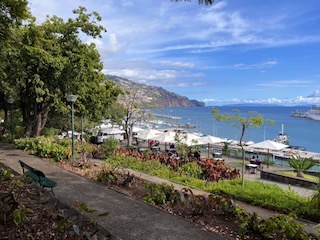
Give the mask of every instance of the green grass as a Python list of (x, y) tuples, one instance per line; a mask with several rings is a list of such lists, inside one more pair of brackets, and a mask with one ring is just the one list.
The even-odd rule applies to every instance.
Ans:
[(243, 190), (241, 184), (241, 179), (229, 180), (224, 180), (217, 182), (207, 182), (204, 180), (189, 177), (180, 172), (175, 171), (166, 166), (154, 161), (142, 161), (132, 157), (110, 157), (107, 162), (116, 167), (121, 167), (128, 168), (140, 171), (190, 187), (202, 190), (211, 193), (225, 194), (235, 199), (250, 203), (251, 204), (264, 207), (270, 209), (285, 213), (293, 213), (298, 216), (302, 216), (311, 220), (315, 220), (319, 221), (320, 217), (320, 212), (310, 206), (309, 199), (302, 197), (294, 192), (284, 190), (278, 186), (264, 183), (257, 181), (245, 181), (245, 187)]
[[(296, 172), (292, 171), (278, 171), (275, 173), (290, 177), (296, 177), (297, 173), (296, 175)], [(320, 181), (318, 179), (318, 177), (312, 175), (304, 174), (304, 178), (303, 179), (315, 182), (316, 182)]]

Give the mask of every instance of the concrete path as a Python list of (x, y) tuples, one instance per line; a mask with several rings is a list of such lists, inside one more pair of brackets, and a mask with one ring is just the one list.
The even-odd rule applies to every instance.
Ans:
[(61, 201), (71, 206), (81, 203), (87, 203), (88, 206), (95, 209), (101, 213), (106, 212), (110, 213), (106, 218), (97, 218), (98, 223), (110, 232), (114, 239), (135, 240), (192, 240), (196, 239), (207, 240), (223, 240), (227, 238), (221, 236), (213, 233), (204, 231), (199, 227), (183, 219), (151, 206), (143, 202), (141, 202), (109, 189), (104, 185), (97, 183), (93, 181), (79, 176), (62, 169), (38, 158), (16, 149), (7, 144), (0, 143), (0, 162), (11, 168), (15, 171), (21, 174), (22, 170), (18, 162), (19, 159), (42, 171), (50, 178), (57, 182), (58, 186), (54, 190), (56, 197)]
[[(96, 209), (99, 213), (106, 212), (110, 212), (109, 217), (97, 219), (100, 225), (107, 229), (116, 239), (137, 240), (168, 240), (172, 239), (176, 240), (201, 239), (226, 239), (226, 238), (216, 234), (204, 231), (183, 219), (165, 212), (146, 204), (109, 189), (105, 186), (88, 179), (76, 175), (45, 161), (40, 158), (30, 155), (23, 151), (14, 149), (11, 145), (0, 143), (0, 162), (8, 166), (17, 172), (22, 174), (22, 170), (18, 162), (19, 159), (37, 168), (42, 171), (50, 178), (57, 182), (58, 186), (54, 190), (56, 196), (59, 200), (71, 206), (81, 203), (87, 203), (89, 207)], [(235, 201), (238, 205), (249, 213), (256, 212), (260, 217), (267, 218), (273, 216), (278, 213), (273, 211), (254, 206), (240, 201)], [(143, 173), (127, 169), (132, 174), (148, 181), (156, 183), (166, 183), (172, 185), (177, 189), (181, 189), (185, 186)], [(310, 196), (313, 192), (312, 190), (291, 186), (291, 189), (304, 196)], [(305, 224), (305, 230), (314, 234), (314, 223), (306, 221), (299, 221), (299, 223)], [(258, 174), (245, 174), (246, 179), (261, 181)], [(209, 193), (196, 189), (192, 189), (194, 194), (205, 195)], [(268, 183), (276, 184), (288, 190), (288, 185), (268, 181)], [(101, 164), (104, 162), (96, 159), (94, 163)]]

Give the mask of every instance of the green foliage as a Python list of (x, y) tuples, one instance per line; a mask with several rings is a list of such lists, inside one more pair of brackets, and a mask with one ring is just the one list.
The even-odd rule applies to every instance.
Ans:
[(0, 184), (3, 180), (4, 181), (11, 179), (13, 177), (14, 177), (12, 170), (11, 170), (0, 168)]
[(120, 144), (120, 143), (117, 139), (109, 138), (105, 140), (102, 145), (103, 152), (105, 156), (105, 158), (107, 158), (115, 154), (116, 149), (119, 148)]
[(230, 151), (229, 146), (227, 142), (225, 142), (223, 148), (222, 147), (222, 152), (224, 156), (229, 156), (230, 155)]
[(267, 167), (275, 165), (275, 163), (273, 159), (271, 157), (267, 156), (262, 162), (263, 164), (267, 165)]
[(59, 140), (54, 138), (39, 136), (41, 137), (33, 138), (15, 139), (15, 146), (19, 149), (27, 150), (32, 154), (41, 157), (49, 158), (53, 158), (54, 160), (59, 161), (63, 160), (67, 158), (67, 152), (70, 151), (70, 147), (66, 146), (65, 145), (66, 141), (61, 141), (62, 144), (59, 144)]
[[(217, 121), (224, 121), (228, 124), (234, 127), (241, 129), (240, 139), (239, 141), (242, 151), (242, 188), (244, 188), (244, 170), (245, 160), (244, 155), (245, 153), (243, 145), (243, 139), (249, 127), (259, 127), (264, 124), (264, 120), (263, 115), (260, 114), (256, 112), (249, 112), (246, 114), (241, 114), (241, 112), (237, 109), (232, 110), (231, 114), (226, 113), (224, 114), (220, 113), (218, 109), (214, 109), (213, 108), (212, 113)], [(269, 124), (274, 124), (274, 121), (270, 120), (268, 120)]]
[(250, 214), (246, 213), (245, 211), (239, 208), (236, 208), (235, 213), (240, 229), (239, 232), (242, 237), (248, 234), (252, 235), (259, 236), (259, 239), (273, 239), (276, 235), (276, 239), (284, 239), (293, 240), (297, 239), (306, 240), (310, 239), (309, 235), (304, 231), (302, 224), (298, 224), (295, 220), (296, 216), (293, 214), (286, 215), (278, 214), (274, 216), (267, 219), (260, 218), (256, 213)]
[(102, 72), (103, 66), (95, 44), (87, 44), (82, 40), (85, 35), (92, 38), (101, 37), (101, 33), (106, 30), (99, 23), (102, 19), (97, 12), (88, 13), (83, 6), (73, 11), (76, 18), (65, 20), (56, 16), (50, 17), (40, 25), (34, 19), (15, 29), (15, 42), (4, 54), (10, 64), (5, 66), (3, 77), (0, 83), (1, 89), (0, 94), (10, 94), (18, 101), (17, 105), (20, 109), (27, 136), (38, 136), (45, 125), (49, 111), (53, 109), (58, 112), (63, 113), (69, 112), (66, 102), (65, 96), (71, 93), (79, 95), (75, 107), (75, 111), (83, 113), (90, 119), (100, 120), (104, 115), (109, 104), (115, 101), (121, 90), (113, 83), (107, 80)]
[(112, 167), (103, 167), (101, 171), (98, 174), (97, 178), (98, 182), (103, 182), (101, 183), (110, 182), (116, 182), (118, 178), (115, 169)]
[(256, 181), (245, 181), (246, 188), (242, 189), (241, 179), (228, 180), (224, 180), (217, 182), (209, 182), (191, 177), (189, 177), (182, 173), (174, 171), (168, 167), (157, 162), (151, 161), (142, 161), (133, 157), (118, 156), (116, 157), (112, 157), (108, 159), (108, 163), (116, 167), (123, 167), (137, 170), (175, 182), (185, 185), (192, 188), (200, 189), (205, 191), (229, 196), (234, 199), (240, 200), (255, 205), (285, 213), (293, 213), (300, 217), (303, 217), (312, 220), (320, 221), (320, 212), (310, 204), (309, 200), (300, 196), (292, 191), (286, 191), (277, 186)]
[(179, 167), (178, 171), (182, 172), (184, 175), (189, 177), (201, 179), (202, 177), (202, 170), (200, 166), (196, 163), (194, 162), (189, 163), (185, 164), (180, 167)]
[[(1, 44), (3, 44), (2, 42), (6, 43), (7, 44), (11, 43), (11, 39), (13, 38), (12, 33), (13, 29), (18, 27), (18, 26), (22, 24), (22, 21), (28, 17), (28, 1), (26, 0), (1, 0), (0, 3), (0, 17), (1, 21), (0, 28)], [(2, 51), (0, 54), (0, 58), (1, 60), (1, 55)], [(1, 67), (0, 70), (2, 70)]]
[(175, 199), (176, 193), (173, 186), (162, 183), (163, 184), (146, 183), (145, 186), (148, 191), (149, 189), (149, 195), (144, 198), (144, 201), (150, 203), (154, 205), (163, 204), (167, 203), (168, 201), (169, 203), (171, 202)]
[(25, 207), (17, 201), (17, 194), (15, 189), (20, 188), (24, 188), (25, 186), (23, 182), (13, 175), (11, 170), (0, 168), (0, 183), (8, 186), (6, 191), (0, 192), (0, 224), (4, 225), (12, 222), (16, 224), (17, 226), (23, 223), (27, 213), (31, 213), (31, 210)]
[[(152, 175), (158, 176), (162, 178), (167, 179), (169, 178), (170, 174), (172, 174), (170, 168), (156, 161), (142, 161), (134, 157), (126, 156), (111, 156), (107, 161), (107, 163), (111, 164), (115, 167), (118, 168), (120, 167), (133, 169), (147, 173), (151, 174)], [(175, 171), (174, 174), (176, 174)]]
[(184, 139), (178, 136), (180, 135), (176, 134), (174, 140), (175, 138), (175, 148), (177, 152), (180, 157), (180, 158), (184, 159), (188, 159), (188, 156), (190, 152), (190, 149), (187, 144), (185, 144), (181, 141)]
[[(318, 178), (318, 183), (315, 189), (316, 190), (312, 197), (310, 201), (313, 206), (318, 209), (319, 213), (320, 211), (320, 175)], [(320, 234), (319, 235), (320, 237)]]
[(42, 135), (44, 136), (53, 137), (58, 135), (60, 131), (59, 129), (53, 128), (44, 128), (42, 131)]
[(297, 155), (294, 155), (293, 154), (292, 159), (291, 158), (288, 162), (291, 167), (294, 168), (297, 173), (297, 177), (302, 177), (303, 179), (303, 172), (308, 170), (313, 167), (316, 166), (316, 162), (311, 158), (303, 158)]

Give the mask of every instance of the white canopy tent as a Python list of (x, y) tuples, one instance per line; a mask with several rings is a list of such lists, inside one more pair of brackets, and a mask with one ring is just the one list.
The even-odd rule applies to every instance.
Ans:
[[(281, 143), (269, 140), (264, 140), (266, 141), (259, 142), (255, 144), (250, 145), (248, 148), (253, 149), (262, 149), (267, 150), (267, 155), (269, 155), (270, 150), (275, 151), (279, 151), (284, 149), (290, 146)], [(267, 167), (269, 166), (267, 163)], [(273, 157), (274, 159), (274, 154)]]
[(150, 139), (157, 141), (158, 141), (161, 143), (176, 143), (176, 141), (177, 139), (181, 141), (181, 143), (185, 144), (188, 146), (198, 145), (198, 140), (200, 137), (194, 134), (188, 133), (177, 133), (173, 131), (168, 131), (151, 138)]
[(199, 144), (199, 142), (200, 136), (194, 135), (196, 134), (188, 133), (179, 133), (178, 136), (179, 140), (181, 140), (181, 143), (186, 144), (188, 146), (200, 145)]
[(260, 142), (250, 145), (249, 148), (253, 148), (266, 149), (269, 151), (269, 150), (278, 151), (288, 147), (290, 146), (284, 144), (269, 140), (265, 140), (265, 141)]
[(175, 139), (176, 133), (172, 131), (167, 131), (152, 138), (150, 139), (157, 141), (161, 143), (174, 143), (175, 141)]
[(134, 126), (132, 130), (133, 133), (139, 133), (143, 131), (145, 131), (145, 129), (135, 126)]
[(160, 130), (150, 129), (146, 129), (148, 130), (139, 131), (135, 137), (139, 139), (145, 140), (149, 140), (153, 139), (153, 138), (158, 136), (164, 132), (158, 131)]

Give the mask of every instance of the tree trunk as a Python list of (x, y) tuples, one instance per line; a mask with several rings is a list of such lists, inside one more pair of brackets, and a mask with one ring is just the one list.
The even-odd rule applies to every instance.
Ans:
[(242, 152), (242, 174), (241, 172), (242, 178), (242, 189), (244, 189), (244, 182), (245, 166), (245, 152), (242, 141), (243, 139), (244, 134), (246, 129), (245, 125), (242, 126), (242, 131), (239, 143), (240, 143), (241, 148)]
[(129, 147), (130, 146), (132, 145), (133, 131), (132, 133), (133, 128), (131, 127), (129, 127), (128, 132), (128, 142), (127, 142)]
[(44, 108), (40, 108), (40, 106), (38, 109), (33, 111), (34, 114), (30, 114), (30, 112), (27, 107), (22, 109), (23, 115), (23, 120), (25, 127), (25, 135), (28, 137), (35, 137), (39, 136), (47, 121), (50, 108), (48, 103)]
[(44, 128), (47, 121), (48, 117), (49, 108), (45, 108), (44, 110), (37, 114), (35, 123), (33, 127), (33, 131), (32, 136), (36, 136), (35, 137), (40, 135), (43, 128)]
[(297, 177), (302, 178), (304, 178), (304, 173), (301, 171), (297, 171)]

